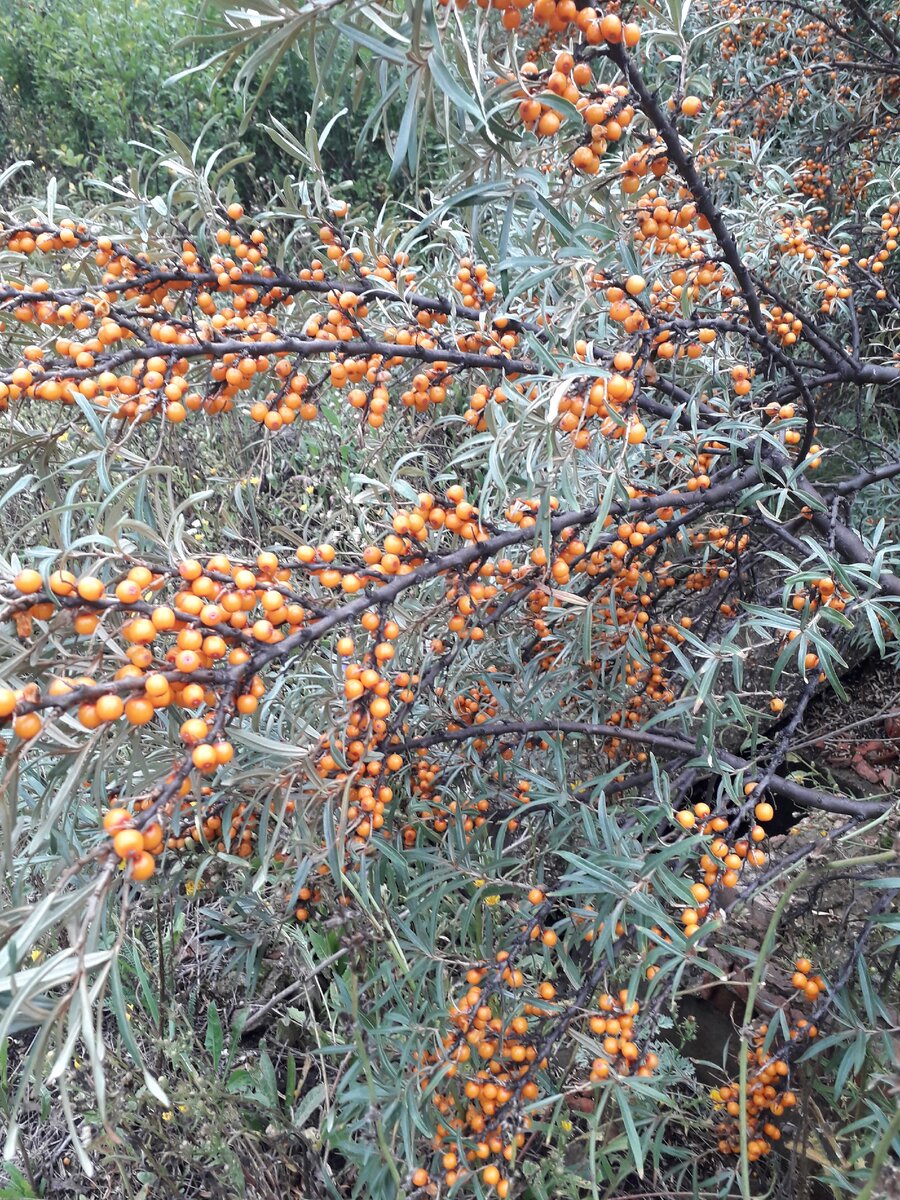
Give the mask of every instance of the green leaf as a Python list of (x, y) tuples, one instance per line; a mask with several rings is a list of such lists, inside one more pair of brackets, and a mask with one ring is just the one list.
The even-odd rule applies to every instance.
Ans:
[(207, 1009), (207, 1025), (204, 1044), (212, 1059), (214, 1068), (217, 1072), (220, 1065), (224, 1040), (223, 1029), (215, 1003), (210, 999)]

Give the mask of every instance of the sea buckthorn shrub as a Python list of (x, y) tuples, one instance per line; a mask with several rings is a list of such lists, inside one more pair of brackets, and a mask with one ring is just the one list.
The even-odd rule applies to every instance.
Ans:
[[(239, 1094), (260, 1108), (258, 1162), (242, 1142), (243, 1185), (218, 1180), (219, 1194), (457, 1197), (801, 1194), (811, 1179), (834, 1195), (872, 1191), (898, 1137), (890, 1072), (897, 935), (896, 813), (891, 790), (830, 773), (803, 724), (814, 704), (840, 703), (850, 667), (896, 659), (898, 445), (897, 145), (886, 135), (900, 64), (891, 13), (758, 5), (580, 7), (571, 1), (451, 3), (415, 16), (399, 6), (330, 25), (406, 104), (392, 137), (395, 170), (419, 171), (423, 211), (371, 210), (308, 162), (259, 212), (247, 211), (228, 180), (182, 169), (167, 199), (127, 193), (105, 209), (6, 212), (0, 230), (4, 548), (0, 584), (5, 893), (0, 1037), (6, 1040), (7, 1158), (39, 1182), (92, 1173), (141, 1140), (121, 1097), (162, 1109), (145, 1157), (160, 1186), (192, 1195), (200, 1161), (171, 1151), (203, 1136), (178, 1066), (191, 1059), (195, 1092)], [(61, 1161), (34, 1161), (36, 1114), (44, 1097), (59, 1097)], [(264, 22), (230, 12), (225, 44), (285, 37), (295, 12)], [(103, 1132), (83, 1137), (74, 1086)]]

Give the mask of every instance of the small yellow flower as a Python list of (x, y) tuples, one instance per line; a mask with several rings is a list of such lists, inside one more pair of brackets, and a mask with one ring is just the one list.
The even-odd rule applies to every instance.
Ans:
[(496, 906), (500, 901), (500, 896), (497, 894), (492, 894), (484, 897), (484, 904), (491, 906)]
[(567, 1133), (571, 1131), (573, 1127), (572, 1122), (566, 1119), (562, 1119), (560, 1123), (563, 1131)]
[(171, 1110), (167, 1110), (162, 1113), (162, 1119), (169, 1122), (172, 1118), (173, 1114)]
[(305, 490), (308, 495), (312, 495), (314, 492), (314, 486), (310, 485), (305, 488)]
[(478, 878), (474, 880), (474, 885), (479, 888), (483, 887), (487, 881), (482, 878)]
[(185, 884), (185, 892), (188, 897), (193, 896), (196, 890), (196, 885), (194, 881), (188, 880)]
[(36, 948), (31, 951), (31, 958), (33, 962), (37, 962), (41, 959), (43, 955), (43, 951)]

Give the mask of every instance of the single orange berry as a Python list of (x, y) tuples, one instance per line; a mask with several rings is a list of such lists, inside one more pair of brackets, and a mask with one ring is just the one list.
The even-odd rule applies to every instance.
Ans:
[(91, 576), (87, 576), (79, 580), (77, 586), (78, 595), (84, 600), (90, 602), (98, 602), (104, 593), (104, 584), (98, 579)]
[(153, 875), (155, 868), (155, 861), (152, 854), (146, 851), (143, 851), (133, 859), (130, 864), (130, 870), (131, 878), (137, 882), (142, 882), (148, 879)]
[(14, 578), (14, 584), (17, 590), (24, 594), (34, 594), (40, 591), (43, 586), (43, 581), (39, 572), (32, 569), (24, 569)]
[(143, 834), (134, 828), (129, 829), (122, 829), (113, 836), (113, 849), (118, 856), (123, 859), (135, 858), (145, 850)]
[(97, 715), (101, 721), (110, 721), (115, 720), (122, 716), (124, 709), (124, 701), (117, 695), (112, 694), (101, 696), (97, 701), (95, 706)]
[(120, 807), (109, 809), (103, 819), (103, 827), (106, 833), (113, 835), (119, 831), (125, 829), (131, 825), (132, 821), (132, 815), (127, 809)]
[(42, 728), (42, 723), (41, 719), (36, 712), (31, 712), (18, 717), (13, 723), (13, 731), (19, 737), (24, 740), (29, 740), (37, 736), (40, 732)]

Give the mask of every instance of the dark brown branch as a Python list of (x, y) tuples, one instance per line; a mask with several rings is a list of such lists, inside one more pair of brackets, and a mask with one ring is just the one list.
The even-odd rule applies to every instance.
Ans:
[(645, 82), (639, 69), (622, 44), (609, 44), (607, 54), (625, 76), (638, 98), (640, 108), (651, 121), (665, 144), (669, 157), (693, 196), (699, 212), (705, 217), (741, 290), (752, 324), (761, 335), (766, 333), (766, 324), (752, 278), (742, 259), (736, 243), (709, 189), (697, 170), (692, 157), (684, 150), (678, 132)]
[[(662, 726), (655, 726), (653, 730), (634, 729), (599, 723), (543, 719), (534, 721), (490, 723), (443, 732), (407, 740), (404, 744), (404, 750), (420, 749), (451, 742), (459, 742), (481, 737), (524, 736), (534, 733), (567, 733), (608, 738), (619, 738), (644, 744), (661, 751), (683, 755), (686, 751), (701, 754), (696, 740)], [(804, 786), (774, 775), (767, 784), (769, 790), (800, 806), (862, 819), (879, 816), (889, 810), (890, 805), (855, 800)], [(725, 765), (734, 770), (753, 769), (753, 764), (748, 760), (717, 748), (713, 752)]]

